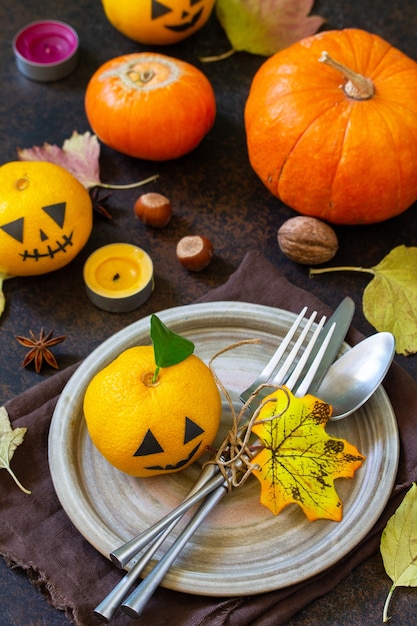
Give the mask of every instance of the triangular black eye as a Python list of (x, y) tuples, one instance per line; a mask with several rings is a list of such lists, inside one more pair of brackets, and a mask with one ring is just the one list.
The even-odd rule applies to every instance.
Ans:
[(134, 454), (133, 456), (144, 456), (161, 452), (164, 452), (164, 449), (160, 445), (150, 430), (148, 430), (141, 444)]
[(62, 202), (63, 203), (58, 203), (42, 207), (42, 208), (55, 222), (58, 225), (62, 228), (64, 224), (65, 219), (65, 215), (66, 203)]
[(199, 425), (198, 425), (186, 416), (185, 432), (184, 437), (184, 445), (198, 436), (205, 432)]
[(161, 17), (167, 13), (172, 12), (172, 9), (161, 3), (156, 0), (152, 0), (151, 7), (151, 19), (153, 20)]
[(201, 2), (203, 1), (201, 0), (190, 0), (190, 6), (193, 6), (200, 3)]
[(4, 225), (0, 226), (1, 229), (16, 240), (23, 244), (23, 230), (24, 218), (20, 218)]

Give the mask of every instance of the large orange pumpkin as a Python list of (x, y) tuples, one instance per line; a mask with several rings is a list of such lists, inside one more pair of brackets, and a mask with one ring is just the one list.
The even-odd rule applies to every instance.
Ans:
[(102, 0), (105, 13), (108, 19), (113, 26), (128, 37), (143, 44), (152, 45), (164, 45), (176, 43), (188, 37), (200, 29), (208, 21), (216, 0)]
[(320, 33), (303, 40), (269, 58), (260, 68), (254, 78), (245, 109), (245, 121), (249, 159), (254, 169), (269, 190), (286, 204), (301, 213), (339, 224), (364, 224), (382, 221), (401, 213), (417, 200), (417, 63), (376, 35), (356, 29)]
[(147, 160), (162, 161), (177, 158), (193, 150), (210, 130), (215, 120), (216, 104), (214, 92), (208, 79), (199, 69), (186, 62), (159, 53), (134, 53), (112, 59), (100, 67), (90, 80), (86, 90), (85, 101), (86, 113), (91, 127), (102, 142), (114, 149), (130, 156)]

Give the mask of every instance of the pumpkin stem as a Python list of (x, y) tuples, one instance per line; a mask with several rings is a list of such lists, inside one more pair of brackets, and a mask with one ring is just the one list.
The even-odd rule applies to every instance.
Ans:
[(150, 82), (155, 75), (155, 72), (152, 70), (147, 70), (149, 71), (140, 72), (139, 78), (140, 82), (144, 82), (145, 83)]
[(151, 69), (142, 71), (135, 66), (131, 70), (128, 75), (130, 79), (134, 82), (143, 83), (147, 83), (151, 81), (155, 76), (155, 72)]
[(323, 51), (318, 60), (341, 72), (347, 80), (343, 87), (344, 91), (348, 97), (358, 100), (363, 100), (372, 98), (375, 92), (375, 89), (372, 80), (356, 72), (334, 60), (326, 51)]

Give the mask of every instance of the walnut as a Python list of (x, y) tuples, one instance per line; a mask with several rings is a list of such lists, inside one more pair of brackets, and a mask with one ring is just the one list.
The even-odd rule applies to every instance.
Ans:
[(338, 240), (335, 232), (329, 225), (315, 218), (306, 216), (298, 216), (287, 220), (282, 224), (278, 231), (277, 236), (279, 246), (282, 252), (291, 260), (301, 264), (310, 265), (317, 265), (328, 261), (333, 258), (338, 249)]

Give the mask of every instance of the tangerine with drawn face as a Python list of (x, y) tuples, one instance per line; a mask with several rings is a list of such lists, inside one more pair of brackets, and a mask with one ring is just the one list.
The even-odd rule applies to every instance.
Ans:
[(0, 274), (8, 276), (24, 276), (44, 274), (58, 269), (69, 263), (83, 247), (89, 238), (92, 228), (92, 203), (88, 192), (76, 178), (61, 166), (47, 162), (30, 162), (18, 161), (7, 163), (0, 167)]
[(221, 414), (221, 397), (211, 369), (194, 354), (174, 366), (160, 369), (156, 382), (151, 382), (156, 368), (153, 346), (137, 346), (125, 350), (111, 363), (93, 377), (87, 387), (84, 399), (84, 414), (89, 434), (96, 448), (114, 467), (128, 474), (143, 477), (177, 472), (187, 467), (202, 455), (212, 443), (218, 431)]
[(190, 36), (200, 29), (208, 21), (216, 0), (102, 0), (105, 13), (111, 24), (118, 30), (128, 37), (143, 44), (156, 45), (168, 45), (176, 43)]

